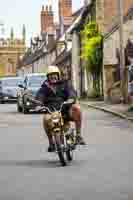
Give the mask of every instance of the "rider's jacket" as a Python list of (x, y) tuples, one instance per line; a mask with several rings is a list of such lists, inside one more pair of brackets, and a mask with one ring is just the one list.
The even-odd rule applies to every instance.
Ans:
[(62, 103), (70, 98), (72, 98), (76, 99), (77, 94), (76, 93), (76, 92), (71, 85), (70, 85), (68, 81), (59, 81), (56, 83), (51, 85), (48, 81), (44, 81), (44, 82), (39, 90), (37, 94), (36, 99), (41, 100), (45, 106), (51, 107), (52, 106), (58, 108)]

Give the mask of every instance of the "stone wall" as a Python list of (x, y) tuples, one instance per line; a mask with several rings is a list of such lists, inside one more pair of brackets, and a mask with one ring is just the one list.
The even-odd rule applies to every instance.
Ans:
[(24, 45), (23, 47), (19, 49), (14, 46), (15, 47), (10, 48), (6, 47), (7, 48), (0, 48), (0, 76), (12, 75), (16, 75), (16, 71), (18, 59), (18, 56), (23, 55), (25, 50)]
[[(97, 21), (100, 27), (100, 30), (105, 33), (106, 32), (108, 32), (110, 28), (111, 28), (114, 23), (118, 22), (118, 0), (96, 0), (96, 7), (97, 13), (96, 11), (97, 15)], [(133, 0), (123, 0), (124, 6), (123, 5), (124, 9), (124, 15), (127, 14), (128, 10), (132, 5), (133, 7)]]
[[(115, 101), (112, 99), (116, 99), (116, 101), (118, 101), (118, 97), (120, 97), (120, 87), (118, 86), (115, 88), (113, 88), (110, 94), (110, 96), (108, 92), (107, 93), (108, 88), (112, 86), (111, 85), (115, 84), (115, 81), (113, 75), (113, 71), (117, 70), (116, 69), (116, 65), (118, 64), (118, 59), (116, 54), (116, 50), (120, 48), (119, 37), (119, 29), (118, 29), (114, 32), (112, 32), (112, 33), (109, 37), (105, 39), (104, 44), (104, 94), (105, 100), (111, 99), (109, 100), (111, 101)], [(123, 25), (124, 33), (124, 45), (126, 49), (126, 46), (128, 39), (132, 40), (133, 38), (133, 19), (131, 18)]]

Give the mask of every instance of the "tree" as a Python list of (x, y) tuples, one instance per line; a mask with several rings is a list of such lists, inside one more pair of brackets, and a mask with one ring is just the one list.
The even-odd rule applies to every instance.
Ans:
[(96, 96), (100, 96), (101, 92), (101, 85), (102, 69), (103, 51), (102, 44), (103, 38), (101, 34), (99, 33), (97, 24), (95, 23), (97, 22), (90, 22), (86, 24), (85, 24), (84, 28), (81, 32), (82, 40), (82, 57), (86, 62), (86, 63), (85, 67), (88, 75), (90, 75), (91, 74), (93, 78), (93, 87), (96, 94)]

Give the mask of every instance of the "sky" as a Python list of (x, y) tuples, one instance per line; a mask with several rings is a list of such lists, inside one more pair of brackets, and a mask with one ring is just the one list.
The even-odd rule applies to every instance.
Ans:
[[(15, 36), (20, 38), (22, 34), (22, 27), (24, 23), (26, 27), (27, 45), (29, 42), (31, 37), (32, 37), (40, 33), (40, 13), (42, 6), (42, 5), (46, 5), (48, 2), (52, 2), (53, 8), (54, 6), (55, 15), (57, 15), (57, 10), (58, 0), (2, 0), (0, 6), (0, 24), (3, 23), (4, 25), (5, 30), (4, 35), (0, 32), (0, 36), (9, 37), (11, 27), (15, 28), (14, 29), (14, 34)], [(73, 0), (73, 11), (74, 11), (81, 7), (83, 3), (83, 0)]]

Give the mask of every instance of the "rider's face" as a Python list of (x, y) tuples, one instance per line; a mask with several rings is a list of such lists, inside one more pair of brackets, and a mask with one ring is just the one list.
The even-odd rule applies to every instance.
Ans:
[(48, 81), (55, 82), (58, 80), (58, 74), (56, 73), (52, 73), (54, 74), (49, 74), (48, 79), (50, 80)]

